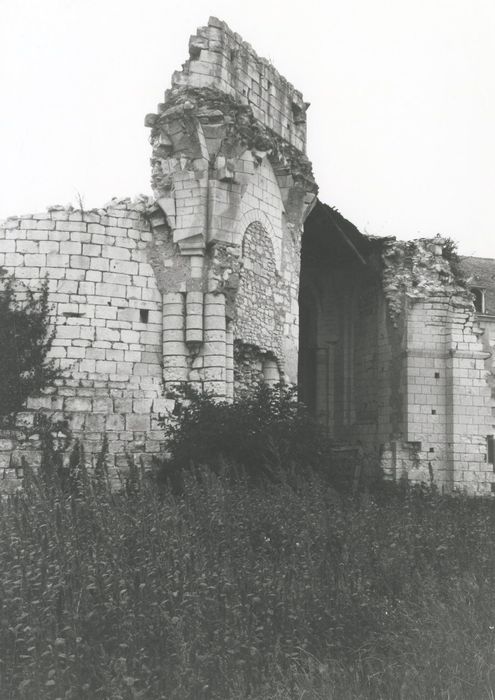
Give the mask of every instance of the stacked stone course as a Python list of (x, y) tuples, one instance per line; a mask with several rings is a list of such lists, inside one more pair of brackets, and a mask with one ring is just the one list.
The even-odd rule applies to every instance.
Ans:
[(146, 218), (147, 198), (136, 200), (116, 200), (104, 209), (87, 212), (70, 208), (53, 207), (43, 214), (11, 218), (0, 224), (0, 266), (15, 277), (18, 295), (27, 286), (36, 291), (46, 277), (49, 285), (50, 322), (56, 329), (50, 356), (62, 371), (62, 378), (40, 396), (28, 398), (26, 409), (17, 415), (17, 428), (26, 428), (27, 435), (18, 430), (6, 436), (0, 445), (0, 468), (5, 470), (17, 468), (23, 456), (31, 463), (38, 464), (40, 456), (33, 424), (35, 411), (47, 412), (55, 421), (67, 419), (75, 437), (83, 436), (89, 459), (101, 448), (103, 434), (107, 433), (111, 462), (125, 469), (127, 451), (146, 456), (159, 452), (163, 441), (163, 433), (157, 421), (172, 405), (162, 396), (161, 341), (161, 301), (152, 267), (148, 261), (151, 232)]

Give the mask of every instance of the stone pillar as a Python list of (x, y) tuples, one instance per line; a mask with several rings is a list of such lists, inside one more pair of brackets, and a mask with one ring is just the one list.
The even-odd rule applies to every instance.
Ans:
[(205, 296), (204, 309), (204, 338), (203, 357), (204, 389), (220, 399), (227, 396), (226, 383), (226, 349), (227, 341), (225, 306), (225, 298), (223, 294), (207, 292)]
[(226, 328), (226, 394), (227, 398), (233, 400), (234, 396), (234, 337), (233, 322), (228, 320)]
[(163, 310), (162, 314), (163, 332), (163, 379), (166, 387), (188, 380), (188, 350), (185, 341), (185, 301), (183, 293), (173, 292), (165, 292), (163, 296)]
[(326, 425), (328, 422), (328, 375), (329, 369), (328, 348), (324, 347), (320, 347), (315, 350), (316, 372), (317, 379), (316, 386), (315, 408), (318, 419), (321, 423)]
[(334, 437), (336, 430), (336, 419), (335, 410), (336, 398), (335, 393), (336, 389), (335, 384), (335, 369), (337, 341), (330, 341), (327, 350), (327, 419), (328, 433), (330, 437)]
[(188, 292), (186, 296), (186, 335), (185, 337), (186, 343), (203, 343), (203, 292)]

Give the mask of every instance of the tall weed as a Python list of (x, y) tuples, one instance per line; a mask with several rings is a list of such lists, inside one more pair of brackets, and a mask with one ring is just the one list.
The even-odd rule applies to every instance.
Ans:
[(428, 698), (491, 698), (494, 690), (495, 600), (495, 509), (491, 501), (445, 498), (434, 493), (398, 491), (383, 499), (342, 497), (316, 475), (302, 481), (254, 487), (241, 479), (235, 484), (208, 471), (185, 475), (182, 497), (157, 496), (155, 487), (137, 473), (131, 487), (113, 494), (101, 477), (71, 491), (27, 473), (25, 491), (0, 502), (0, 698), (32, 700), (75, 699), (79, 700), (224, 698), (229, 699), (308, 698), (418, 700)]

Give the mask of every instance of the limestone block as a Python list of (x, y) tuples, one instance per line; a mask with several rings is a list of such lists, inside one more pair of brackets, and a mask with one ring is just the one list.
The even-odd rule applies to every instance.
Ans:
[(205, 333), (204, 337), (205, 339), (205, 344), (208, 350), (208, 355), (212, 352), (210, 349), (212, 345), (225, 343), (225, 328), (217, 330), (213, 330), (209, 329), (205, 329)]
[(163, 341), (163, 356), (180, 356), (185, 355), (187, 351), (183, 343), (177, 342)]
[(132, 413), (132, 399), (126, 398), (115, 398), (114, 401), (114, 409), (115, 413), (122, 414)]
[(143, 415), (137, 414), (130, 414), (125, 416), (125, 423), (127, 431), (148, 431), (150, 428), (150, 416), (147, 414)]
[(105, 428), (105, 415), (99, 414), (90, 414), (86, 416), (85, 423), (85, 430), (91, 432), (102, 433)]
[(55, 229), (55, 221), (48, 219), (42, 220), (23, 220), (21, 223), (21, 228), (25, 229), (34, 230), (43, 230), (50, 231)]
[(151, 407), (153, 402), (151, 398), (144, 398), (140, 399), (133, 399), (133, 412), (137, 414), (145, 414), (151, 412)]
[(183, 365), (178, 363), (174, 365), (166, 361), (166, 360), (171, 358), (165, 358), (163, 365), (164, 373), (164, 381), (168, 387), (171, 383), (181, 383), (188, 380), (188, 369), (186, 363)]
[(99, 223), (89, 223), (87, 226), (87, 230), (89, 233), (96, 234), (105, 234), (106, 230), (105, 226)]
[(167, 332), (170, 330), (175, 330), (182, 329), (184, 325), (184, 317), (182, 313), (175, 315), (168, 314), (163, 316), (163, 331)]
[(199, 328), (188, 328), (186, 331), (186, 342), (191, 343), (189, 342), (201, 343), (203, 340), (203, 330)]
[(73, 346), (67, 348), (66, 356), (69, 358), (74, 359), (84, 359), (85, 355), (85, 348), (81, 347)]
[(101, 327), (96, 329), (96, 339), (111, 342), (120, 341), (120, 331), (106, 327)]
[(168, 399), (161, 397), (153, 400), (152, 408), (153, 412), (161, 414), (171, 413), (175, 406), (175, 401), (171, 399)]
[[(43, 396), (41, 397), (29, 397), (27, 400), (27, 408), (31, 410), (50, 409), (51, 407), (51, 398), (48, 396)], [(62, 355), (58, 356), (65, 356), (65, 351), (63, 351)], [(52, 355), (52, 353), (49, 354)]]
[(102, 256), (109, 259), (116, 259), (129, 261), (131, 258), (130, 250), (129, 249), (117, 246), (113, 246), (103, 245)]
[(117, 363), (113, 361), (101, 360), (96, 360), (96, 372), (99, 372), (107, 374), (115, 374), (117, 370)]
[(204, 320), (204, 326), (205, 332), (209, 333), (218, 331), (221, 332), (225, 332), (226, 326), (226, 320), (225, 315), (205, 315)]
[(113, 402), (111, 398), (107, 397), (97, 397), (93, 399), (93, 413), (103, 413), (107, 414), (113, 412)]
[(205, 343), (205, 349), (204, 360), (206, 364), (207, 358), (211, 356), (225, 357), (225, 342), (209, 339)]
[(85, 270), (89, 268), (90, 264), (91, 258), (87, 256), (77, 255), (70, 255), (70, 268), (77, 268)]
[(136, 331), (130, 330), (125, 330), (123, 329), (120, 334), (122, 342), (127, 343), (138, 343), (140, 339), (140, 333)]
[(143, 301), (149, 301), (156, 302), (160, 303), (162, 299), (162, 296), (157, 288), (142, 288), (142, 297)]
[(205, 381), (224, 382), (225, 380), (225, 367), (205, 367), (203, 371), (204, 371), (204, 377)]
[(124, 350), (124, 358), (125, 362), (129, 362), (131, 363), (136, 362), (140, 362), (141, 358), (141, 352), (139, 351), (131, 351), (126, 350), (125, 352)]
[(113, 258), (110, 262), (110, 271), (114, 273), (118, 273), (128, 275), (138, 275), (139, 265), (137, 262), (133, 262), (129, 260), (113, 260)]
[(105, 431), (124, 431), (124, 416), (111, 413), (105, 416)]
[(88, 413), (92, 411), (92, 401), (90, 398), (73, 396), (75, 397), (67, 397), (64, 401), (64, 410), (71, 412), (86, 412)]
[(69, 241), (67, 242), (60, 242), (60, 251), (62, 254), (66, 254), (81, 255), (82, 251), (82, 244), (78, 242)]
[[(21, 241), (18, 241), (16, 246), (16, 241), (3, 238), (0, 241), (0, 252), (5, 253), (13, 253), (16, 251), (16, 247), (21, 252), (22, 252), (20, 246)], [(36, 250), (31, 252), (37, 252)]]
[[(51, 222), (52, 225), (51, 228), (56, 228), (57, 230), (86, 232), (87, 230), (87, 224), (83, 222), (69, 221), (57, 221), (55, 227), (55, 222)], [(41, 226), (37, 228), (46, 228)]]

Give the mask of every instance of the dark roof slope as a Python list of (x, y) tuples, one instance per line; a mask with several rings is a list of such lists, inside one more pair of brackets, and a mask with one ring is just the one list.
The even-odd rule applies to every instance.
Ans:
[(361, 233), (356, 226), (342, 216), (338, 210), (317, 200), (316, 204), (305, 222), (305, 234), (303, 238), (303, 243), (306, 254), (313, 254), (316, 258), (326, 252), (330, 257), (333, 264), (340, 264), (345, 260), (352, 259), (365, 263), (371, 248), (368, 238)]
[(470, 287), (476, 287), (485, 290), (485, 313), (495, 316), (495, 259), (474, 257), (461, 257), (461, 264), (462, 269), (468, 278)]

